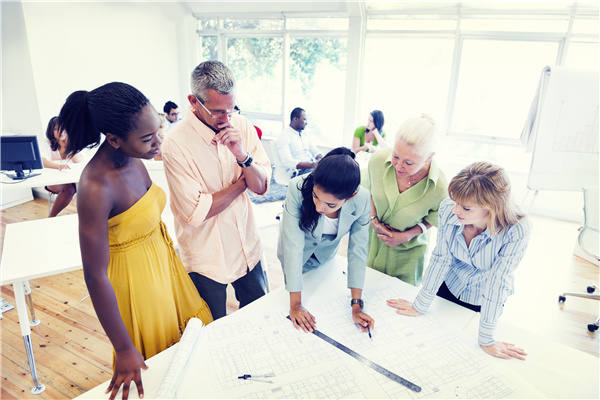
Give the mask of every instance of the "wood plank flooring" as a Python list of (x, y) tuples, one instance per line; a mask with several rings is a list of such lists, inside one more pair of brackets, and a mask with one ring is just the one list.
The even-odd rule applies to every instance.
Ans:
[[(86, 290), (82, 271), (75, 271), (31, 281), (36, 317), (41, 320), (41, 324), (31, 329), (39, 380), (47, 387), (44, 393), (34, 397), (29, 391), (32, 382), (15, 309), (5, 313), (1, 324), (1, 356), (0, 399), (55, 399), (72, 398), (110, 379), (112, 372), (112, 348), (96, 316), (89, 299), (79, 302)], [(599, 280), (598, 267), (572, 255), (579, 224), (532, 216), (534, 231), (527, 254), (516, 274), (516, 292), (509, 300), (500, 324), (504, 319), (536, 334), (599, 357), (600, 331), (590, 334), (585, 326), (596, 319), (600, 311), (600, 302), (586, 299), (568, 298), (565, 304), (557, 304), (558, 295), (564, 291), (585, 291), (586, 286)], [(6, 224), (47, 217), (47, 202), (41, 198), (27, 203), (1, 211), (0, 243), (3, 243)], [(276, 255), (278, 228), (274, 221), (273, 225), (261, 230), (272, 291), (283, 284), (283, 277)], [(12, 285), (1, 286), (2, 297), (14, 305), (14, 297)], [(228, 297), (228, 312), (235, 312), (238, 307), (232, 290)], [(274, 216), (281, 207), (279, 202), (265, 205)], [(75, 201), (61, 215), (76, 212)], [(340, 254), (345, 256), (347, 244), (345, 240), (340, 249)]]

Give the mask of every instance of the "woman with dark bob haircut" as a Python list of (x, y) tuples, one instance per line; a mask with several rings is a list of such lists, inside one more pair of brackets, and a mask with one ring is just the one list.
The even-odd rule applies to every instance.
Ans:
[(316, 268), (330, 260), (336, 255), (342, 238), (349, 233), (348, 254), (348, 285), (352, 296), (351, 307), (353, 320), (364, 331), (374, 328), (374, 320), (362, 311), (363, 303), (361, 299), (366, 267), (366, 247), (368, 236), (370, 205), (370, 197), (368, 191), (360, 186), (360, 169), (353, 152), (344, 146), (330, 151), (310, 174), (296, 177), (289, 184), (281, 225), (277, 251), (285, 277), (285, 286), (290, 295), (290, 317), (296, 329), (302, 328), (306, 332), (313, 332), (316, 327), (315, 318), (302, 305), (301, 299), (302, 283), (302, 274)]
[[(62, 129), (59, 119), (56, 116), (51, 118), (48, 124), (46, 132), (47, 142), (42, 145), (42, 160), (44, 168), (58, 169), (59, 170), (70, 169), (69, 160), (73, 163), (81, 162), (83, 158), (80, 153), (70, 157), (66, 156), (68, 137), (66, 130)], [(55, 217), (66, 207), (70, 204), (78, 188), (75, 183), (60, 184), (45, 186), (46, 190), (57, 195), (48, 217)]]
[(144, 361), (179, 341), (188, 321), (195, 316), (207, 324), (212, 321), (211, 311), (200, 296), (176, 253), (161, 216), (166, 200), (165, 192), (152, 182), (146, 168), (140, 159), (150, 160), (159, 152), (162, 141), (158, 135), (161, 121), (157, 112), (144, 95), (133, 87), (124, 83), (113, 82), (91, 91), (78, 91), (71, 94), (60, 111), (61, 126), (69, 133), (67, 154), (75, 154), (85, 148), (99, 145), (103, 133), (106, 138), (81, 174), (77, 207), (79, 218), (79, 236), (85, 281), (97, 315), (114, 348), (114, 374), (106, 392), (111, 392), (109, 399), (113, 400), (122, 385), (124, 400), (129, 396), (130, 381), (135, 381), (140, 399), (144, 396), (140, 368), (147, 368)]
[(386, 133), (383, 129), (384, 121), (384, 116), (381, 110), (373, 110), (369, 115), (367, 125), (358, 127), (354, 133), (352, 149), (356, 153), (363, 151), (373, 153), (377, 151), (378, 147), (387, 149), (388, 145), (385, 139)]

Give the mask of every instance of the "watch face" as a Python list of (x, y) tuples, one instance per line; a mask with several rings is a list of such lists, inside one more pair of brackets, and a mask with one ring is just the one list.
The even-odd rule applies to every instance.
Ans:
[(352, 299), (351, 302), (351, 306), (355, 305), (353, 304), (358, 304), (362, 308), (364, 307), (364, 303), (363, 303), (362, 299)]
[(248, 167), (252, 164), (253, 160), (253, 159), (248, 153), (248, 158), (244, 161), (246, 162), (239, 162), (238, 160), (238, 165), (243, 168)]

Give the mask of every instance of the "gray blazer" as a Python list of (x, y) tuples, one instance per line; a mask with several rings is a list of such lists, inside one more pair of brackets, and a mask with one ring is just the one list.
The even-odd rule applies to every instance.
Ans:
[(323, 235), (324, 217), (320, 217), (313, 234), (304, 232), (299, 226), (302, 199), (302, 195), (299, 189), (307, 175), (302, 175), (293, 179), (289, 185), (281, 223), (277, 250), (277, 254), (283, 268), (286, 290), (290, 292), (302, 291), (302, 273), (319, 266), (334, 257), (337, 253), (342, 238), (349, 232), (348, 257), (348, 287), (362, 289), (364, 284), (366, 263), (369, 219), (370, 213), (370, 193), (360, 185), (356, 195), (341, 207), (338, 219), (338, 232), (335, 238), (329, 235)]

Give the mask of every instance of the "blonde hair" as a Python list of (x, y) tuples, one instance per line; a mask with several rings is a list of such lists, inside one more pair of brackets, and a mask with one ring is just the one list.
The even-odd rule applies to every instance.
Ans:
[(427, 155), (434, 152), (436, 141), (436, 123), (430, 115), (424, 113), (419, 117), (411, 118), (404, 121), (397, 132), (395, 140), (396, 142), (401, 141), (410, 146), (416, 149), (419, 153)]
[(166, 129), (167, 123), (166, 114), (164, 113), (158, 113), (159, 116), (161, 120), (160, 128), (164, 129), (165, 127)]
[(458, 204), (474, 203), (478, 206), (489, 211), (490, 215), (488, 223), (488, 228), (493, 234), (498, 235), (505, 229), (521, 220), (525, 215), (513, 201), (511, 195), (511, 186), (510, 181), (505, 171), (502, 167), (486, 162), (480, 161), (471, 164), (459, 172), (451, 181), (448, 187), (449, 197)]

